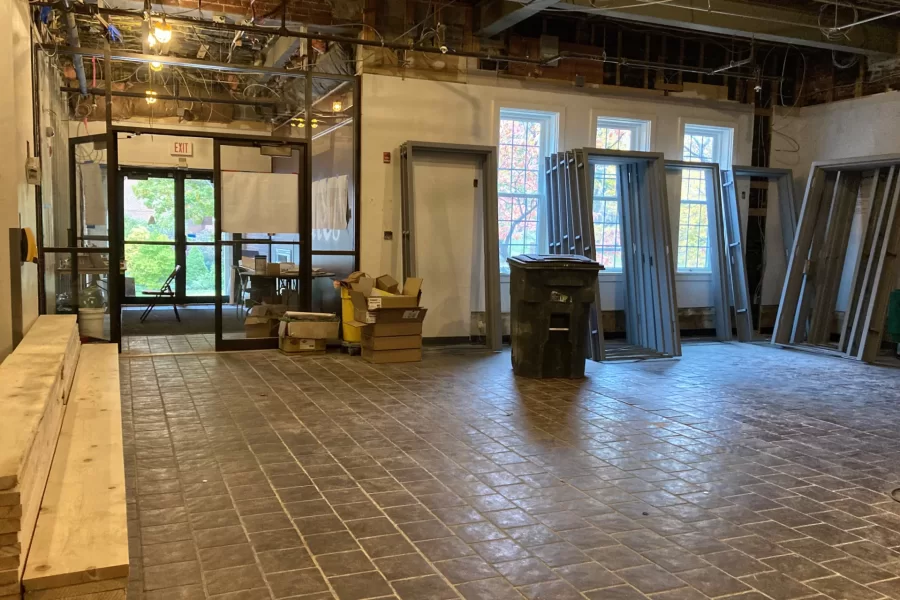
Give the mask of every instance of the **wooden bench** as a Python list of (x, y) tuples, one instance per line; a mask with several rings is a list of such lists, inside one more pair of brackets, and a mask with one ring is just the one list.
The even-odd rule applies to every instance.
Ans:
[(59, 315), (40, 316), (15, 351), (0, 364), (0, 514), (0, 600), (21, 597), (21, 578), (58, 437), (80, 350), (80, 340), (75, 316)]
[(81, 600), (125, 600), (129, 565), (126, 497), (117, 345), (111, 343), (83, 346), (42, 501), (22, 580), (26, 598), (30, 600), (74, 599)]

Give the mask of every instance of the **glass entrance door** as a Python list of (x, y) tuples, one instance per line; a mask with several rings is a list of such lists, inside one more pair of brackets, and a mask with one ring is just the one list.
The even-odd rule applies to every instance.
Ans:
[(124, 254), (126, 266), (124, 286), (125, 303), (144, 303), (148, 297), (147, 292), (159, 291), (176, 267), (176, 214), (175, 171), (121, 170)]
[(147, 169), (121, 169), (121, 178), (124, 252), (127, 268), (124, 281), (124, 303), (143, 305), (154, 292), (159, 292), (169, 278), (175, 276), (169, 284), (175, 295), (167, 301), (171, 304), (213, 302), (215, 291), (214, 233), (215, 229), (212, 174), (208, 172)]

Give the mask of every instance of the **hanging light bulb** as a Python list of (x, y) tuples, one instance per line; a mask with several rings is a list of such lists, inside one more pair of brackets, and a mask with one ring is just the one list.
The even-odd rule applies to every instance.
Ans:
[(146, 90), (145, 94), (147, 95), (145, 99), (148, 105), (156, 104), (157, 100), (157, 92), (150, 90)]
[(148, 45), (150, 48), (154, 48), (157, 44), (158, 43), (156, 37), (152, 34), (154, 33), (150, 33), (147, 38)]
[(343, 106), (342, 101), (338, 100), (337, 100), (333, 102), (332, 106), (333, 112), (341, 112), (343, 108)]
[(311, 127), (314, 129), (318, 127), (318, 120), (316, 119), (312, 119), (311, 122)]
[(162, 21), (155, 23), (152, 34), (159, 43), (165, 44), (171, 41), (173, 32), (171, 26), (166, 21), (164, 16)]
[(156, 72), (158, 72), (162, 70), (163, 66), (161, 62), (155, 61), (151, 61), (149, 64), (150, 69)]

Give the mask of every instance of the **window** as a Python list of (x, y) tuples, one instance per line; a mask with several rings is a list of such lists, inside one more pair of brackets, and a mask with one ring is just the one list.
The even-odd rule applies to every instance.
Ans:
[(509, 273), (507, 258), (521, 254), (538, 253), (542, 245), (542, 233), (540, 224), (545, 202), (544, 158), (555, 151), (556, 123), (558, 117), (556, 113), (501, 109), (499, 129), (498, 189), (499, 203), (498, 219), (499, 225), (500, 267), (501, 273)]
[[(683, 169), (680, 205), (677, 258), (677, 267), (679, 271), (693, 271), (706, 272), (710, 271), (709, 223), (708, 206), (710, 190), (709, 171), (697, 169)], [(689, 162), (719, 163), (726, 168), (730, 167), (730, 159), (733, 131), (729, 128), (689, 125), (685, 125), (682, 160)]]
[[(621, 228), (620, 229), (617, 171), (617, 167), (613, 165), (597, 167), (594, 173), (593, 222), (597, 260), (609, 271), (621, 271), (622, 265)], [(649, 121), (605, 118), (597, 118), (596, 131), (596, 147), (601, 149), (646, 151), (649, 147)]]

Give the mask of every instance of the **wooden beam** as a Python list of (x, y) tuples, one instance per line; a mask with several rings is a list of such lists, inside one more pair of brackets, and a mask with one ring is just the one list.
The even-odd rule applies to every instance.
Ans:
[(0, 534), (0, 558), (16, 557), (8, 567), (0, 569), (0, 597), (19, 591), (21, 578), (58, 437), (80, 349), (80, 341), (75, 315), (41, 315), (13, 353), (0, 364), (0, 410), (2, 414), (3, 431), (0, 437), (0, 506), (10, 507), (7, 512), (21, 516), (4, 518), (5, 527)]
[(117, 345), (111, 344), (92, 344), (83, 348), (43, 499), (23, 579), (27, 599), (29, 592), (52, 589), (59, 590), (99, 581), (127, 579), (129, 568), (127, 514)]

